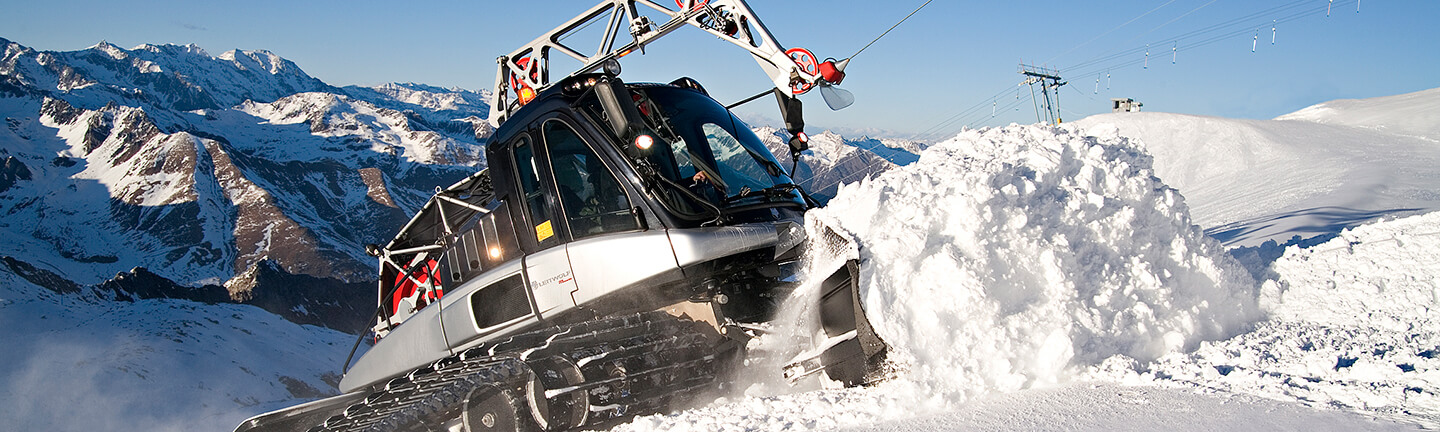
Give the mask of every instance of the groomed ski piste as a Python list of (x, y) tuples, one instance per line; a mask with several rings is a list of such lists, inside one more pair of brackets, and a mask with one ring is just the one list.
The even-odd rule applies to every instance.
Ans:
[[(1099, 116), (1076, 126), (1017, 125), (968, 131), (924, 150), (918, 161), (841, 188), (830, 204), (807, 217), (837, 229), (860, 245), (862, 296), (879, 334), (891, 345), (892, 379), (874, 386), (844, 389), (814, 377), (790, 387), (780, 375), (794, 329), (803, 328), (804, 309), (790, 310), (772, 333), (752, 343), (754, 358), (731, 395), (681, 412), (643, 417), (615, 428), (622, 431), (919, 430), (1402, 430), (1440, 427), (1440, 216), (1431, 196), (1412, 192), (1388, 198), (1385, 205), (1411, 209), (1288, 248), (1270, 265), (1249, 270), (1198, 225), (1251, 221), (1260, 214), (1192, 215), (1192, 209), (1219, 205), (1186, 198), (1190, 183), (1172, 188), (1173, 168), (1206, 162), (1250, 177), (1229, 194), (1202, 194), (1229, 209), (1262, 208), (1275, 214), (1294, 213), (1314, 202), (1283, 195), (1293, 166), (1239, 165), (1245, 158), (1175, 152), (1202, 121), (1216, 134), (1244, 126), (1266, 131), (1343, 127), (1354, 135), (1303, 135), (1317, 148), (1373, 146), (1373, 157), (1352, 161), (1352, 167), (1370, 172), (1399, 163), (1417, 172), (1391, 182), (1414, 192), (1440, 183), (1440, 168), (1425, 168), (1440, 139), (1423, 127), (1384, 126), (1415, 123), (1415, 117), (1384, 97), (1328, 107), (1368, 107), (1363, 116), (1313, 107), (1302, 111), (1325, 116), (1284, 120), (1234, 120), (1151, 113), (1146, 118)], [(292, 324), (252, 307), (156, 299), (125, 303), (56, 294), (0, 271), (0, 323), (18, 336), (0, 356), (10, 367), (1, 373), (0, 416), (19, 430), (229, 430), (246, 417), (320, 395), (327, 384), (317, 378), (342, 362), (352, 337), (329, 330)], [(1129, 127), (1157, 120), (1179, 125), (1137, 139)], [(1250, 150), (1264, 152), (1295, 143), (1272, 133), (1272, 141), (1249, 141)], [(1440, 90), (1413, 94), (1428, 105), (1440, 99)], [(1396, 143), (1412, 150), (1392, 153), (1377, 143)], [(1363, 142), (1339, 141), (1340, 136), (1370, 136)], [(1325, 180), (1346, 185), (1347, 176), (1328, 176)], [(806, 304), (803, 286), (791, 304)], [(1289, 200), (1276, 208), (1267, 193)]]

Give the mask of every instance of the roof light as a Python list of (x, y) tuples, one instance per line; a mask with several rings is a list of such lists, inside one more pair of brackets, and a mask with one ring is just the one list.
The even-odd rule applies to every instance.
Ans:
[(533, 100), (536, 96), (536, 92), (528, 86), (523, 86), (518, 93), (519, 101), (521, 105), (527, 104)]
[[(614, 76), (619, 76), (622, 70), (620, 64), (617, 59), (612, 58), (602, 63), (602, 68), (603, 72), (609, 75)], [(628, 51), (625, 53), (628, 54)]]
[(654, 138), (647, 134), (640, 134), (635, 140), (635, 146), (639, 149), (643, 151), (648, 151), (654, 144)]
[(802, 131), (801, 132), (795, 133), (788, 142), (789, 147), (791, 148), (792, 156), (798, 158), (799, 153), (809, 148), (808, 143), (809, 139), (807, 134)]

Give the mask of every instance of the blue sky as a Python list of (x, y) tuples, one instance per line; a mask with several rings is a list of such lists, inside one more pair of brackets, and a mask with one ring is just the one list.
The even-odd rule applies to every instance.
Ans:
[[(1384, 96), (1440, 87), (1440, 25), (1440, 0), (1337, 0), (1327, 18), (1328, 0), (974, 1), (937, 0), (854, 60), (845, 84), (859, 99), (850, 109), (830, 113), (817, 94), (806, 96), (810, 129), (867, 129), (946, 135), (961, 126), (1035, 122), (1035, 113), (1016, 67), (1022, 61), (1055, 67), (1070, 83), (1060, 94), (1061, 116), (1069, 121), (1108, 110), (1110, 97), (1132, 97), (1144, 103), (1146, 110), (1242, 118), (1270, 118), (1330, 99)], [(373, 1), (0, 1), (0, 36), (40, 50), (79, 50), (104, 40), (126, 48), (145, 43), (195, 43), (215, 55), (231, 49), (266, 49), (294, 61), (312, 75), (334, 85), (410, 82), (479, 89), (494, 85), (495, 59), (595, 4), (591, 1), (554, 0), (542, 2), (448, 1), (377, 2)], [(758, 0), (750, 2), (783, 46), (808, 48), (821, 57), (848, 57), (924, 1), (881, 2), (871, 1)], [(701, 80), (721, 102), (735, 101), (763, 90), (769, 82), (747, 54), (694, 29), (685, 29), (651, 46), (646, 55), (626, 57), (624, 77), (634, 81), (668, 81), (683, 74)], [(756, 121), (778, 116), (768, 100), (739, 108)], [(1149, 68), (1143, 67), (1145, 44), (1150, 44)]]

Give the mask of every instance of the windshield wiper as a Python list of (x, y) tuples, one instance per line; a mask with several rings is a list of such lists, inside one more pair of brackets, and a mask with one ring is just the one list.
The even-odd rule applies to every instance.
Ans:
[[(694, 202), (699, 204), (706, 210), (713, 214), (713, 219), (704, 224), (723, 223), (729, 214), (720, 207), (682, 185), (658, 173), (653, 166), (643, 159), (637, 159), (637, 172), (644, 177), (669, 187)], [(660, 194), (657, 198), (661, 205), (665, 207), (672, 214), (691, 220), (697, 220), (697, 218), (683, 216), (686, 212), (681, 212), (676, 209), (670, 199), (666, 198), (664, 194)]]
[(732, 196), (726, 197), (723, 202), (727, 203), (737, 201), (741, 199), (762, 196), (767, 197), (792, 198), (796, 197), (790, 193), (801, 187), (792, 183), (785, 183), (758, 190), (751, 190), (747, 188), (743, 188), (739, 194)]
[(807, 207), (820, 207), (819, 203), (811, 197), (805, 189), (797, 184), (791, 183), (785, 183), (776, 185), (756, 191), (743, 192), (737, 195), (728, 197), (723, 200), (726, 204), (746, 198), (760, 196), (780, 198), (794, 198), (793, 192), (798, 192), (799, 197), (805, 202)]

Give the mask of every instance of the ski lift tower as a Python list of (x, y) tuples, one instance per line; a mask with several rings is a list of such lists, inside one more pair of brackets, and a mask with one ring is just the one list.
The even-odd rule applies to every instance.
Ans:
[(1043, 110), (1044, 118), (1042, 119), (1042, 106), (1036, 106), (1037, 121), (1042, 121), (1053, 124), (1058, 124), (1062, 121), (1059, 115), (1059, 93), (1058, 88), (1067, 84), (1059, 75), (1057, 70), (1029, 65), (1021, 63), (1019, 72), (1028, 78), (1019, 85), (1030, 85), (1032, 94), (1032, 101), (1036, 101), (1034, 93), (1036, 83), (1040, 85), (1043, 98)]

